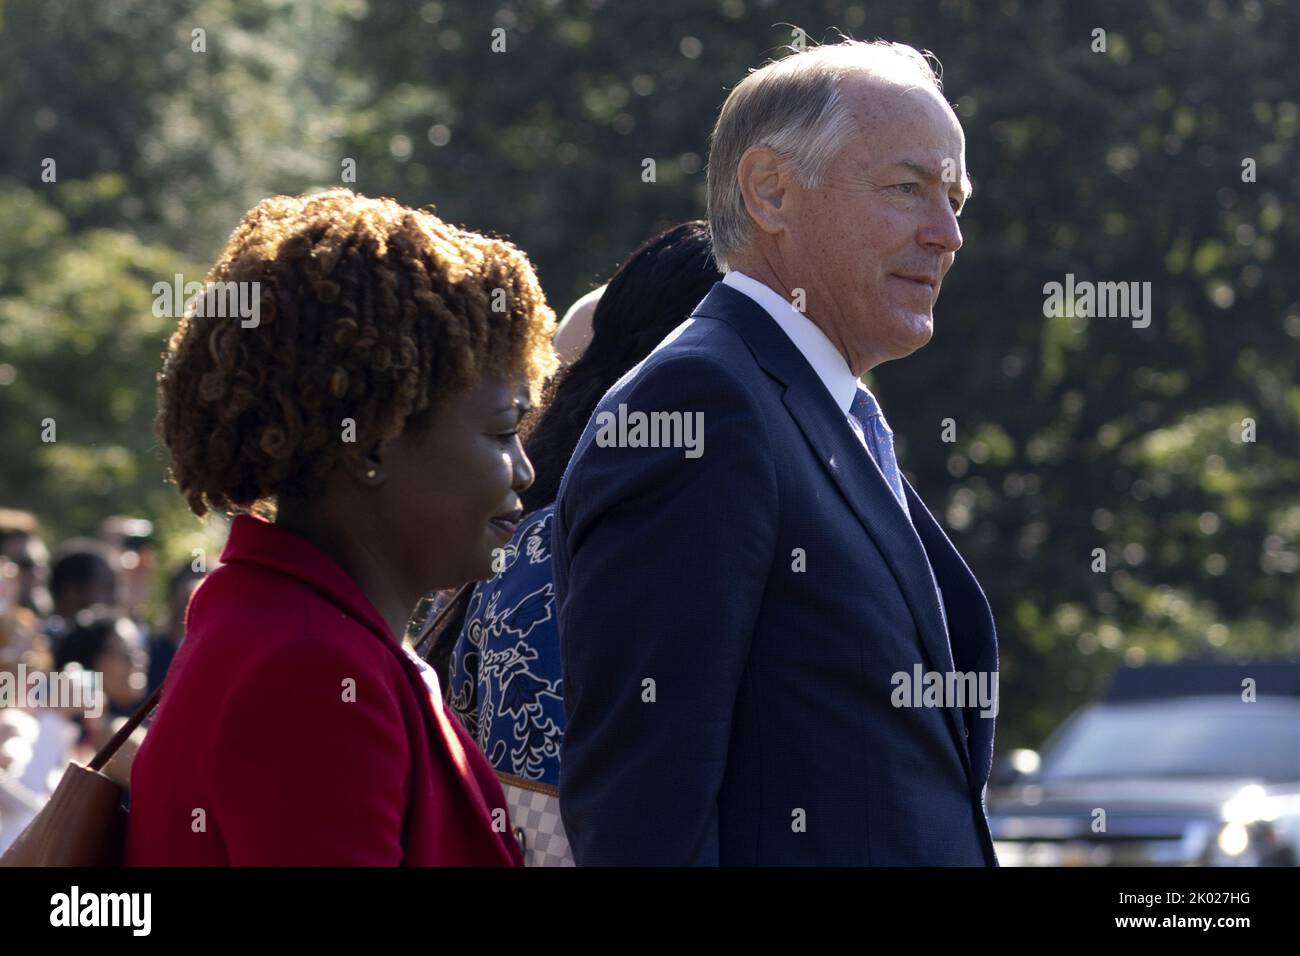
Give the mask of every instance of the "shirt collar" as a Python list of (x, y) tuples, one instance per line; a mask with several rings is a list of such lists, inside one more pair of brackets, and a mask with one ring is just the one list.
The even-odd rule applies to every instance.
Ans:
[(442, 706), (442, 692), (437, 674), (433, 667), (419, 656), (409, 644), (403, 643), (402, 650), (416, 667), (429, 691), (430, 700), (435, 710), (440, 710)]
[(762, 282), (737, 271), (729, 271), (722, 278), (723, 283), (746, 295), (766, 310), (811, 366), (841, 410), (847, 415), (859, 385), (858, 379), (852, 372), (843, 356), (814, 322), (796, 309), (781, 295)]
[(247, 563), (260, 565), (299, 580), (315, 590), (344, 613), (387, 640), (396, 640), (386, 622), (358, 585), (330, 556), (297, 533), (253, 515), (242, 514), (235, 517), (221, 557), (222, 564)]

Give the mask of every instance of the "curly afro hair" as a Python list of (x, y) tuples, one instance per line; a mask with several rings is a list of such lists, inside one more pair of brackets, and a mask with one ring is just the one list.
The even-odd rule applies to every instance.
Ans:
[[(534, 402), (556, 363), (550, 340), (556, 323), (527, 257), (510, 243), (445, 224), (430, 212), (334, 189), (314, 195), (269, 197), (244, 216), (208, 277), (208, 282), (260, 283), (258, 323), (245, 328), (238, 316), (208, 317), (191, 305), (168, 342), (158, 380), (157, 436), (171, 456), (170, 474), (195, 514), (251, 511), (271, 516), (281, 495), (307, 494), (348, 455), (359, 455), (410, 427), (424, 427), (447, 397), (474, 385), (483, 373), (526, 376)], [(343, 441), (345, 418), (354, 421), (355, 441)]]

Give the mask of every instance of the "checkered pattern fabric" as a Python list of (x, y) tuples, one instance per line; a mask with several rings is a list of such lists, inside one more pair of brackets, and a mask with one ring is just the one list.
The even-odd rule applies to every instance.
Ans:
[(530, 867), (545, 866), (575, 866), (560, 816), (558, 796), (520, 785), (511, 781), (518, 779), (501, 775), (501, 781), (514, 833), (524, 852), (525, 864)]

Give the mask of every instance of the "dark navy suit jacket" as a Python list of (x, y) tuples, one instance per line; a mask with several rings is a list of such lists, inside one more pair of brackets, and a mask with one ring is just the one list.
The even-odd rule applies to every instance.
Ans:
[[(992, 759), (994, 719), (952, 707), (894, 707), (895, 673), (997, 671), (996, 632), (988, 603), (975, 577), (909, 484), (904, 484), (915, 530), (820, 378), (775, 321), (749, 297), (719, 282), (686, 321), (606, 394), (578, 444), (558, 494), (553, 542), (567, 725), (561, 758), (560, 799), (563, 821), (578, 864), (831, 865), (997, 865), (982, 801)], [(616, 447), (596, 441), (598, 415), (622, 405), (631, 411), (704, 413), (701, 456), (688, 458), (682, 448)], [(927, 559), (943, 591), (951, 634), (951, 654)]]

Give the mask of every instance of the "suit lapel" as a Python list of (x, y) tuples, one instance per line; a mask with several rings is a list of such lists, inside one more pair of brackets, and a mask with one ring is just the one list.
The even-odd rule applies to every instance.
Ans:
[[(916, 622), (927, 670), (942, 673), (954, 671), (954, 663), (924, 547), (885, 479), (845, 421), (842, 429), (809, 395), (809, 389), (790, 386), (785, 393), (785, 404), (862, 526), (888, 564)], [(968, 774), (971, 770), (965, 734), (965, 719), (957, 707), (944, 707), (948, 722)], [(819, 380), (815, 383), (830, 407), (830, 416), (838, 412)]]
[[(995, 622), (986, 596), (965, 561), (904, 476), (903, 480), (914, 524), (931, 562), (950, 609), (959, 608), (964, 610), (960, 617), (949, 612), (950, 636), (956, 667), (960, 671), (991, 675), (998, 671)], [(991, 769), (995, 720), (978, 716), (979, 707), (971, 710), (974, 717), (966, 722), (970, 730), (969, 745), (970, 756), (981, 788), (987, 780)]]
[[(817, 382), (822, 395), (809, 395), (810, 390), (794, 386), (787, 388), (784, 400), (794, 419), (868, 535), (886, 559), (911, 610), (922, 638), (929, 669), (948, 672), (953, 666), (947, 636), (921, 543), (879, 469), (857, 440), (846, 421), (840, 429), (833, 404), (821, 384)], [(831, 410), (823, 409), (815, 398), (825, 398)]]
[[(786, 407), (860, 523), (887, 562), (916, 622), (926, 670), (945, 673), (955, 669), (924, 546), (884, 477), (811, 366), (767, 312), (747, 296), (719, 282), (697, 308), (692, 318), (716, 318), (732, 326), (743, 337), (760, 366), (786, 386), (783, 398)], [(963, 717), (956, 707), (943, 708), (967, 775), (972, 775)]]

